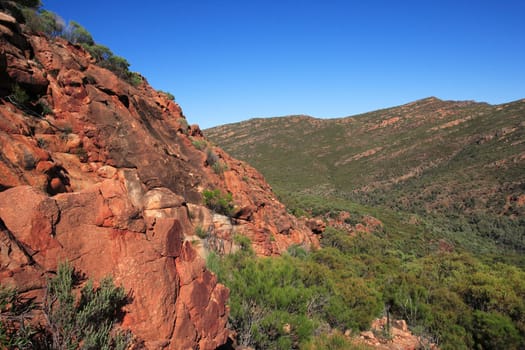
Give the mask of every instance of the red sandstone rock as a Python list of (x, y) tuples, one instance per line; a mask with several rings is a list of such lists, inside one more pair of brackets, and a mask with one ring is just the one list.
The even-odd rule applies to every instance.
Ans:
[[(303, 244), (306, 248), (319, 246), (317, 237), (302, 223), (286, 212), (286, 208), (277, 200), (262, 176), (246, 164), (233, 159), (219, 149), (213, 149), (229, 169), (221, 176), (205, 165), (206, 153), (194, 147), (189, 135), (197, 139), (204, 137), (198, 126), (188, 127), (180, 107), (154, 90), (146, 82), (134, 87), (100, 66), (81, 47), (57, 38), (51, 40), (39, 35), (25, 36), (12, 18), (0, 15), (0, 128), (0, 277), (2, 281), (41, 296), (47, 272), (56, 270), (58, 262), (68, 260), (81, 272), (97, 280), (109, 274), (133, 296), (133, 302), (127, 306), (122, 326), (129, 329), (144, 342), (147, 349), (214, 349), (227, 341), (228, 292), (205, 267), (205, 262), (188, 241), (198, 227), (212, 228), (225, 252), (233, 251), (233, 234), (244, 234), (252, 240), (255, 251), (260, 255), (281, 254), (292, 244)], [(232, 193), (238, 214), (231, 218), (216, 214), (203, 206), (201, 191), (216, 188)], [(7, 98), (16, 83), (31, 94), (31, 114)], [(53, 113), (39, 111), (40, 103), (48, 106)]]

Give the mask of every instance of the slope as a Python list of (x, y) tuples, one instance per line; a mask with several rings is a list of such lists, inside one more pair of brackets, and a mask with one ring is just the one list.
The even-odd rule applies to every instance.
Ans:
[(493, 107), (485, 103), (445, 101), (433, 97), (400, 106), (351, 117), (330, 120), (299, 116), (262, 119), (255, 119), (205, 130), (208, 137), (233, 155), (248, 162), (261, 171), (272, 186), (283, 198), (309, 195), (338, 198), (373, 206), (379, 205), (429, 216), (437, 216), (442, 225), (453, 231), (470, 230), (520, 251), (524, 249), (524, 196), (525, 182), (523, 176), (525, 165), (525, 99)]

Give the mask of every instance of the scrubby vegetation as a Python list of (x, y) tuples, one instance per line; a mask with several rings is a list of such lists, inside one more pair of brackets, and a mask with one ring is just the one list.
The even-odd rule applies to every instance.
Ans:
[(315, 261), (320, 258), (316, 256), (293, 257), (289, 255), (277, 258), (256, 259), (249, 245), (243, 245), (242, 249), (234, 254), (220, 258), (212, 253), (208, 259), (208, 266), (214, 269), (220, 280), (232, 290), (230, 305), (231, 309), (230, 320), (231, 324), (237, 332), (240, 344), (253, 346), (258, 349), (297, 349), (313, 339), (314, 335), (327, 330), (331, 327), (342, 329), (366, 329), (374, 316), (379, 313), (382, 307), (379, 294), (373, 290), (367, 280), (356, 275), (346, 275), (331, 273), (329, 265)]
[(203, 190), (203, 197), (204, 205), (217, 213), (229, 216), (233, 215), (234, 209), (233, 198), (231, 193), (224, 193), (217, 189), (212, 190)]
[[(523, 175), (524, 129), (522, 123), (525, 107), (523, 100), (498, 106), (468, 102), (442, 101), (432, 98), (402, 106), (369, 113), (349, 119), (319, 120), (302, 116), (253, 120), (204, 131), (212, 140), (234, 156), (249, 162), (261, 171), (290, 211), (297, 216), (320, 217), (330, 223), (341, 219), (340, 213), (347, 213), (342, 224), (327, 228), (322, 237), (322, 249), (293, 262), (300, 265), (307, 261), (318, 269), (325, 268), (323, 275), (327, 280), (336, 281), (342, 276), (357, 280), (334, 285), (342, 290), (360, 282), (368, 295), (369, 311), (377, 317), (388, 310), (391, 317), (406, 319), (412, 331), (438, 344), (441, 349), (520, 349), (525, 347), (525, 257), (525, 229), (523, 197)], [(331, 327), (358, 329), (367, 323), (367, 318), (346, 304), (335, 307), (340, 318), (347, 313), (354, 316), (353, 321), (339, 322), (325, 319)], [(370, 233), (345, 230), (345, 225), (354, 227), (368, 217), (378, 218), (383, 225)]]
[[(99, 286), (95, 287), (93, 281), (88, 280), (81, 289), (77, 298), (77, 288), (84, 279), (81, 275), (65, 262), (59, 266), (56, 277), (48, 279), (45, 298), (42, 306), (35, 305), (31, 299), (23, 299), (16, 290), (5, 287), (0, 287), (0, 347), (8, 349), (91, 349), (125, 350), (131, 341), (131, 334), (115, 329), (116, 324), (122, 316), (122, 307), (129, 302), (124, 288), (115, 286), (111, 278), (107, 277), (100, 281)], [(31, 311), (38, 308), (42, 310), (47, 323), (38, 328), (30, 325), (29, 320), (32, 316)]]
[(356, 333), (369, 327), (372, 319), (385, 315), (387, 308), (392, 317), (407, 320), (413, 332), (439, 345), (441, 349), (493, 349), (498, 348), (519, 349), (525, 345), (525, 273), (517, 267), (503, 263), (489, 264), (464, 251), (440, 251), (438, 244), (424, 239), (425, 233), (409, 226), (415, 232), (381, 232), (373, 234), (362, 234), (352, 237), (345, 232), (332, 228), (327, 229), (322, 238), (322, 249), (308, 253), (298, 247), (291, 247), (290, 254), (277, 258), (256, 258), (247, 245), (237, 253), (221, 258), (211, 253), (207, 264), (230, 289), (231, 324), (238, 333), (240, 343), (260, 348), (293, 349), (320, 342), (344, 342), (336, 338), (325, 338), (335, 329), (342, 333), (349, 329)]

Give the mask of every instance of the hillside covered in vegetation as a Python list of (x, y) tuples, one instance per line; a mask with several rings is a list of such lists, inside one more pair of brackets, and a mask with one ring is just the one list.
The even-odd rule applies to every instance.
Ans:
[[(525, 104), (523, 100), (495, 106), (483, 103), (446, 101), (429, 98), (405, 105), (351, 117), (326, 120), (303, 116), (256, 119), (204, 130), (208, 137), (233, 155), (248, 162), (261, 171), (288, 208), (298, 216), (322, 218), (328, 226), (321, 239), (322, 249), (294, 262), (293, 266), (315, 266), (318, 273), (355, 296), (366, 289), (366, 312), (358, 313), (359, 306), (354, 306), (353, 317), (389, 312), (406, 320), (415, 332), (429, 337), (443, 349), (478, 348), (522, 348), (525, 335), (524, 291), (525, 205)], [(372, 229), (366, 225), (372, 218), (381, 222)]]
[[(366, 349), (370, 348), (517, 349), (525, 347), (525, 274), (523, 270), (523, 101), (497, 106), (467, 102), (446, 102), (433, 98), (361, 116), (328, 121), (303, 116), (252, 121), (206, 131), (213, 140), (261, 169), (288, 209), (281, 203), (263, 177), (247, 163), (235, 159), (207, 139), (197, 125), (190, 126), (172, 94), (154, 90), (141, 75), (130, 71), (128, 62), (94, 40), (85, 28), (73, 21), (66, 24), (58, 15), (43, 9), (39, 0), (1, 1), (0, 6), (0, 327), (0, 348), (85, 349), (246, 349)], [(415, 336), (406, 330), (405, 319)]]

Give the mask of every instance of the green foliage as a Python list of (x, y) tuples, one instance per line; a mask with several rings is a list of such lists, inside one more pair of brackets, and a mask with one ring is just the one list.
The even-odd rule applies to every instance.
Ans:
[(481, 311), (475, 311), (473, 315), (473, 330), (475, 345), (475, 349), (518, 349), (523, 346), (523, 342), (518, 331), (508, 317), (495, 313), (488, 313)]
[(234, 236), (234, 243), (238, 245), (241, 251), (246, 252), (250, 254), (253, 253), (250, 239), (247, 237), (243, 235), (238, 234)]
[(98, 62), (104, 62), (109, 60), (113, 55), (112, 51), (106, 46), (98, 44), (93, 44), (91, 45), (83, 43), (82, 46), (85, 50), (89, 52), (92, 57)]
[(294, 244), (290, 246), (289, 246), (287, 250), (287, 253), (291, 256), (297, 258), (306, 258), (307, 254), (306, 250), (300, 245), (298, 244)]
[(48, 35), (51, 37), (56, 37), (62, 35), (66, 27), (64, 21), (56, 14), (50, 11), (45, 10), (41, 10), (37, 11), (31, 8), (23, 8), (22, 11), (27, 27), (30, 31), (35, 32), (43, 33)]
[(53, 115), (53, 111), (47, 102), (40, 100), (42, 101), (39, 101), (38, 105), (41, 111), (41, 115), (44, 116), (49, 115)]
[(17, 0), (17, 3), (22, 6), (36, 9), (41, 7), (42, 5), (40, 0)]
[(19, 85), (14, 83), (10, 97), (16, 104), (21, 105), (26, 105), (29, 101), (30, 100), (29, 96), (25, 90)]
[(207, 148), (208, 144), (208, 142), (204, 139), (193, 139), (192, 142), (193, 146), (199, 150), (203, 150)]
[(203, 197), (204, 205), (210, 209), (216, 212), (227, 216), (231, 216), (234, 211), (233, 198), (231, 193), (223, 193), (218, 189), (213, 190), (203, 190)]
[(143, 80), (140, 74), (129, 71), (130, 64), (125, 58), (114, 55), (112, 51), (106, 46), (95, 43), (94, 39), (87, 29), (77, 22), (71, 20), (66, 27), (64, 22), (59, 16), (52, 12), (45, 10), (41, 10), (37, 11), (32, 8), (23, 8), (22, 11), (27, 26), (31, 31), (44, 33), (51, 37), (62, 37), (74, 44), (81, 45), (96, 61), (98, 65), (108, 69), (115, 73), (119, 77), (127, 81), (133, 86), (137, 86), (141, 84)]
[(69, 41), (74, 44), (81, 44), (90, 46), (95, 45), (95, 41), (89, 32), (81, 25), (77, 22), (73, 21), (70, 21), (63, 35), (65, 39)]
[(48, 280), (44, 307), (44, 311), (47, 316), (52, 337), (53, 347), (57, 349), (76, 349), (80, 347), (84, 349), (123, 349), (129, 341), (129, 335), (121, 332), (113, 332), (113, 328), (121, 315), (121, 309), (127, 302), (127, 297), (123, 287), (116, 287), (110, 277), (105, 278), (100, 282), (100, 286), (95, 288), (92, 281), (88, 281), (81, 290), (79, 300), (75, 296), (74, 289), (80, 282), (80, 276), (66, 263), (59, 265), (57, 276)]
[[(215, 255), (208, 259), (208, 266), (214, 266), (213, 270), (218, 276), (220, 281), (230, 288), (230, 322), (238, 334), (240, 343), (262, 349), (297, 349), (309, 342), (317, 331), (327, 324), (344, 331), (349, 328), (360, 329), (367, 328), (373, 317), (379, 315), (381, 308), (380, 296), (370, 288), (369, 282), (354, 275), (349, 275), (350, 271), (331, 271), (330, 268), (313, 260), (313, 255), (307, 254), (299, 246), (290, 250), (296, 251), (298, 256), (287, 255), (276, 258), (256, 258), (251, 250), (250, 241), (236, 235), (235, 240), (242, 248), (236, 253), (220, 258)], [(334, 339), (334, 344), (339, 341)]]
[(221, 175), (226, 171), (228, 170), (228, 165), (225, 163), (221, 161), (216, 161), (212, 166), (212, 168), (217, 175)]
[(129, 72), (127, 75), (127, 80), (130, 84), (134, 86), (138, 86), (143, 83), (144, 79), (143, 78), (139, 73), (133, 72)]
[(23, 300), (16, 289), (0, 285), (0, 348), (4, 349), (29, 349), (33, 348), (33, 337), (36, 333), (34, 329), (28, 323), (29, 313), (34, 307), (31, 301)]
[(197, 226), (195, 229), (195, 233), (199, 238), (204, 239), (208, 237), (208, 232), (201, 226)]

